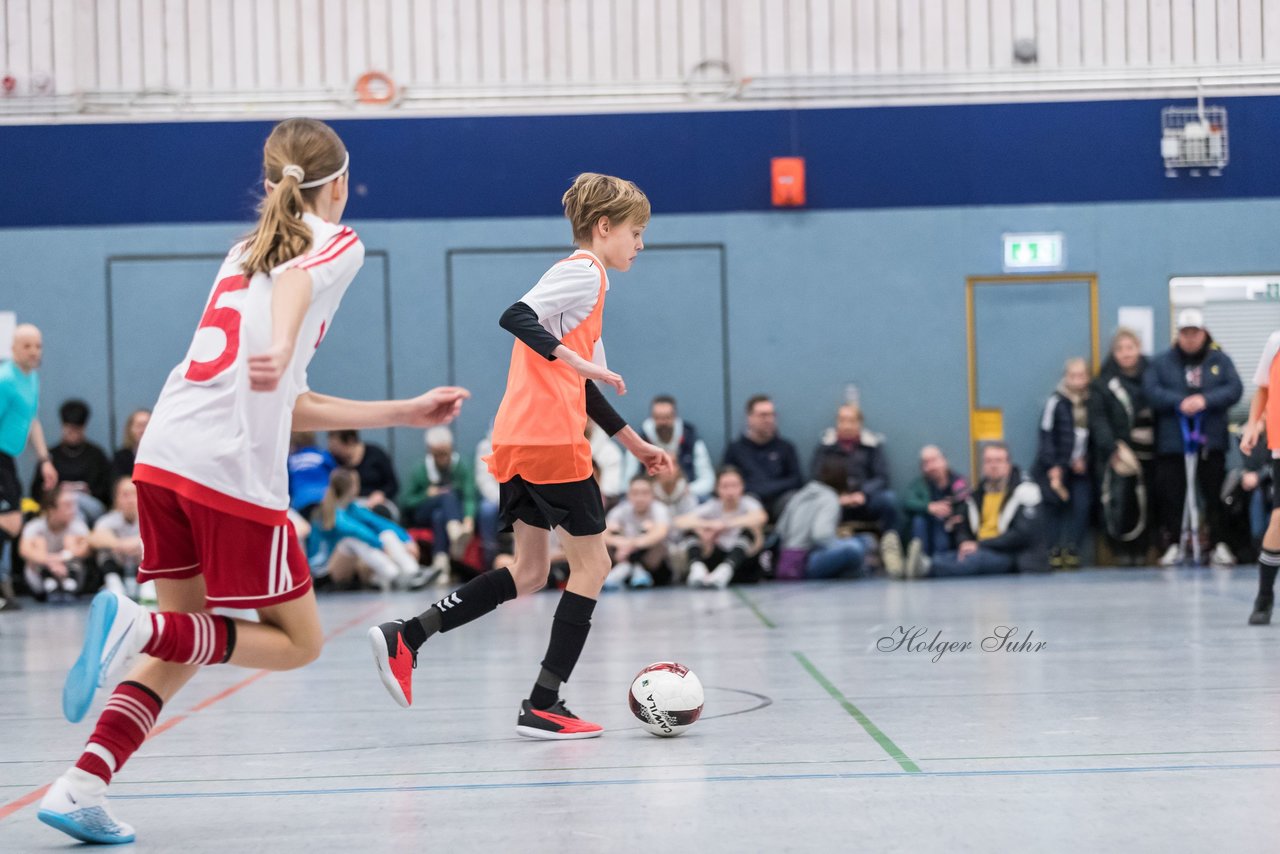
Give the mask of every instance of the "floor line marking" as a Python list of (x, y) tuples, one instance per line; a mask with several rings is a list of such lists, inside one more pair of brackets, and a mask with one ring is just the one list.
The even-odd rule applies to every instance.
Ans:
[(776, 629), (777, 625), (768, 617), (763, 613), (756, 603), (743, 592), (740, 587), (731, 587), (731, 589), (736, 595), (755, 615), (761, 622), (765, 626), (770, 629)]
[(847, 772), (747, 775), (721, 775), (673, 778), (620, 778), (597, 780), (558, 780), (502, 783), (475, 783), (404, 786), (350, 787), (326, 789), (262, 790), (136, 794), (112, 795), (115, 800), (142, 800), (306, 796), (421, 792), (586, 787), (724, 783), (733, 782), (793, 782), (797, 781), (902, 778), (916, 779), (1009, 776), (1045, 776), (1123, 773), (1163, 773), (1280, 770), (1280, 763), (1265, 764), (1185, 765), (1004, 770)]
[[(274, 671), (258, 670), (235, 684), (213, 696), (202, 701), (185, 713), (168, 719), (156, 727), (148, 736), (147, 742), (202, 710), (231, 696)], [(49, 788), (49, 783), (0, 807), (0, 822), (32, 803), (41, 799)], [(374, 614), (385, 609), (387, 605), (381, 603), (363, 611), (356, 617), (338, 626), (324, 637), (326, 642), (365, 621)]]
[(919, 773), (921, 769), (881, 730), (822, 674), (803, 653), (797, 651), (792, 653), (805, 670), (858, 722), (871, 738), (907, 772)]

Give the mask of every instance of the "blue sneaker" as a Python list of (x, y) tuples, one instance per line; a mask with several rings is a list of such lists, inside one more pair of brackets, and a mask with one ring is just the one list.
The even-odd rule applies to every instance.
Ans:
[[(54, 781), (42, 800), (37, 816), (40, 821), (82, 842), (102, 844), (123, 844), (135, 841), (135, 833), (132, 827), (115, 819), (106, 806), (106, 798), (100, 793), (93, 793), (94, 789), (105, 791), (105, 784), (92, 775), (77, 769), (72, 769)], [(83, 777), (83, 785), (76, 784)]]
[(134, 661), (151, 637), (152, 626), (149, 612), (122, 594), (102, 590), (92, 600), (81, 654), (68, 674), (63, 691), (63, 712), (68, 721), (75, 723), (83, 719), (91, 705), (96, 690), (111, 681)]
[(652, 588), (654, 585), (654, 580), (652, 574), (641, 565), (636, 565), (628, 581), (628, 585), (633, 589), (644, 588)]

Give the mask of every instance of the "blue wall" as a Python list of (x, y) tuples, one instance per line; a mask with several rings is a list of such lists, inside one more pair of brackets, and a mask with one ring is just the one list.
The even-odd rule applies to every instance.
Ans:
[[(1071, 270), (1099, 273), (1104, 336), (1109, 332), (1119, 305), (1155, 305), (1159, 340), (1168, 340), (1167, 281), (1173, 275), (1265, 272), (1280, 268), (1274, 247), (1280, 200), (1232, 201), (1034, 205), (885, 210), (667, 215), (659, 211), (646, 238), (656, 245), (723, 244), (728, 286), (728, 374), (734, 430), (740, 429), (742, 401), (753, 392), (767, 390), (777, 399), (784, 431), (807, 455), (850, 381), (859, 384), (871, 427), (889, 434), (894, 475), (900, 483), (911, 475), (915, 450), (924, 441), (937, 441), (962, 464), (968, 435), (963, 286), (967, 275), (999, 273), (1002, 231), (1065, 231)], [(455, 314), (468, 324), (456, 331), (461, 383), (479, 383), (492, 401), (510, 347), (476, 305), (514, 300), (540, 275), (549, 248), (565, 244), (565, 224), (555, 217), (397, 221), (352, 220), (370, 249), (384, 252), (389, 288), (394, 395), (407, 395), (448, 379), (449, 341), (445, 291), (449, 249), (533, 247), (522, 267), (506, 265), (479, 290), (455, 287)], [(99, 411), (90, 432), (97, 441), (107, 442), (106, 260), (109, 256), (222, 252), (244, 224), (222, 224), (0, 230), (0, 305), (41, 326), (46, 333), (44, 424), (54, 430), (57, 401), (82, 395)], [(638, 420), (650, 395), (664, 390), (648, 368), (645, 347), (715, 360), (720, 345), (716, 300), (664, 291), (669, 301), (641, 314), (646, 264), (674, 276), (660, 249), (628, 275), (616, 275), (605, 329), (612, 364), (625, 374), (646, 377), (619, 406), (626, 416)], [(183, 265), (187, 271), (164, 285), (184, 289), (190, 300), (157, 297), (157, 305), (185, 306), (146, 313), (134, 307), (115, 318), (119, 347), (144, 352), (158, 374), (178, 358), (196, 320), (217, 263)], [(338, 319), (349, 318), (345, 333), (368, 345), (365, 360), (323, 364), (327, 385), (380, 397), (385, 389), (380, 278), (362, 276)], [(709, 387), (699, 400), (682, 391), (684, 409), (708, 432), (715, 454), (723, 444), (721, 386)], [(1048, 394), (1056, 376), (1019, 376), (1024, 365), (1013, 357), (1004, 366), (1033, 396)], [(480, 436), (492, 411), (472, 406), (459, 426), (468, 447)], [(158, 383), (122, 383), (118, 409), (153, 399)], [(1045, 337), (1037, 328), (1005, 329), (1010, 351), (1038, 347)], [(671, 318), (705, 312), (708, 341), (689, 339), (697, 335)], [(397, 436), (397, 457), (406, 469), (421, 449), (419, 437)], [(715, 273), (703, 255), (692, 255), (699, 281)], [(1235, 354), (1246, 366), (1257, 355)], [(1034, 425), (1009, 425), (1009, 430), (1034, 430)]]
[[(1166, 180), (1159, 161), (1160, 111), (1167, 100), (780, 111), (693, 112), (665, 114), (357, 120), (333, 123), (351, 150), (360, 217), (396, 219), (555, 215), (566, 182), (580, 171), (602, 171), (629, 176), (648, 192), (660, 214), (769, 210), (769, 157), (794, 154), (807, 157), (810, 209), (821, 209), (1235, 198), (1280, 196), (1280, 97), (1213, 99), (1228, 107), (1232, 163), (1220, 180)], [(239, 221), (250, 216), (262, 142), (271, 126), (264, 122), (0, 127), (0, 151), (4, 152), (5, 186), (0, 202), (0, 226)]]
[[(1221, 179), (1164, 178), (1158, 155), (1160, 101), (617, 115), (361, 120), (335, 123), (353, 154), (352, 216), (371, 254), (314, 368), (315, 387), (355, 396), (407, 395), (450, 379), (475, 387), (476, 397), (459, 428), (468, 447), (481, 435), (500, 395), (510, 343), (492, 322), (567, 245), (557, 201), (572, 174), (589, 169), (631, 176), (650, 194), (656, 215), (646, 239), (654, 247), (631, 274), (616, 277), (605, 331), (611, 363), (631, 379), (632, 393), (619, 407), (637, 421), (652, 393), (674, 390), (718, 454), (748, 395), (765, 390), (777, 398), (784, 428), (806, 457), (850, 381), (860, 387), (870, 426), (889, 435), (895, 478), (909, 478), (919, 444), (936, 440), (964, 467), (967, 437), (964, 277), (1000, 272), (1000, 235), (1006, 231), (1063, 230), (1072, 271), (1100, 274), (1103, 335), (1109, 334), (1118, 305), (1154, 305), (1160, 340), (1167, 336), (1167, 280), (1172, 275), (1276, 272), (1275, 232), (1280, 206), (1280, 97), (1214, 100), (1229, 107), (1232, 161)], [(59, 399), (85, 396), (98, 410), (90, 434), (107, 443), (109, 418), (153, 401), (166, 368), (181, 357), (220, 257), (251, 216), (265, 122), (0, 127), (6, 174), (0, 208), (0, 305), (45, 328), (47, 345), (44, 418), (50, 430)], [(1032, 316), (1003, 304), (981, 316), (983, 388), (1025, 389), (1030, 400), (1047, 394), (1079, 331), (1051, 334)], [(776, 213), (768, 208), (768, 158), (799, 153), (808, 160), (809, 209)], [(405, 469), (421, 452), (419, 436), (385, 436)], [(1021, 415), (1006, 425), (1025, 460), (1035, 427)], [(1042, 304), (1074, 304), (1049, 294)]]

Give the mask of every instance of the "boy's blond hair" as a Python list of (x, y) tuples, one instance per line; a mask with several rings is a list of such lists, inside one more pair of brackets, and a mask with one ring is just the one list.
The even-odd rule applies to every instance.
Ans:
[(646, 225), (650, 218), (651, 210), (649, 201), (643, 192), (631, 181), (612, 176), (595, 173), (582, 173), (576, 177), (562, 199), (566, 218), (570, 221), (575, 242), (589, 240), (595, 225), (601, 217), (607, 217), (615, 226), (628, 221), (637, 225)]

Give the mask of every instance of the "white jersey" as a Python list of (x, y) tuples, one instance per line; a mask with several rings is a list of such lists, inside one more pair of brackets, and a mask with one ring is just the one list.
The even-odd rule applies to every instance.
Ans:
[[(332, 322), (343, 295), (363, 263), (364, 247), (353, 230), (305, 213), (303, 218), (313, 231), (312, 250), (267, 272), (246, 279), (241, 268), (247, 243), (234, 247), (223, 263), (186, 356), (169, 375), (137, 452), (134, 480), (167, 487), (198, 503), (270, 525), (284, 525), (289, 502), (287, 464), (293, 405), (300, 394), (308, 391), (307, 367)], [(291, 268), (306, 269), (312, 277), (312, 298), (298, 335), (295, 352), (275, 392), (250, 391), (247, 358), (268, 351), (272, 339), (271, 298), (273, 281)]]
[[(534, 311), (541, 325), (554, 337), (561, 340), (590, 316), (600, 295), (600, 272), (603, 264), (590, 250), (578, 249), (572, 255), (584, 255), (589, 257), (562, 260), (551, 267), (531, 290), (519, 300)], [(596, 365), (607, 368), (604, 345), (601, 339), (596, 345), (591, 359)], [(610, 289), (606, 275), (605, 290)]]

